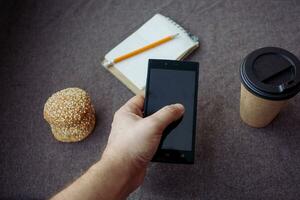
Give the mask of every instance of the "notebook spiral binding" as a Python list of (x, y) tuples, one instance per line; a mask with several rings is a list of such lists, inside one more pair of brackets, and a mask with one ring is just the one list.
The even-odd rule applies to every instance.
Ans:
[(193, 40), (193, 41), (198, 42), (199, 42), (199, 38), (196, 36), (192, 34), (185, 29), (180, 25), (170, 18), (162, 15), (160, 15), (164, 17), (174, 25), (178, 28), (185, 34)]

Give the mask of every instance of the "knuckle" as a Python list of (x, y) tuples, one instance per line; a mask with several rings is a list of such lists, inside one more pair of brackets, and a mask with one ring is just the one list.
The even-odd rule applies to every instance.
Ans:
[(150, 121), (150, 123), (154, 124), (154, 125), (162, 121), (161, 120), (159, 117), (155, 116), (151, 116)]
[(155, 130), (159, 131), (164, 128), (161, 127), (163, 127), (162, 124), (164, 124), (164, 121), (160, 118), (156, 116), (151, 116), (149, 119), (148, 124), (149, 122), (150, 127), (155, 129)]
[(118, 110), (114, 113), (114, 117), (118, 116), (120, 111)]
[(170, 105), (167, 106), (166, 107), (165, 105), (164, 110), (172, 114), (177, 114), (178, 112), (178, 111), (174, 106)]
[(136, 106), (134, 105), (132, 108), (132, 112), (135, 113), (140, 113), (140, 109)]
[(122, 109), (118, 109), (114, 114), (114, 119), (118, 118), (121, 114), (122, 111), (120, 110)]

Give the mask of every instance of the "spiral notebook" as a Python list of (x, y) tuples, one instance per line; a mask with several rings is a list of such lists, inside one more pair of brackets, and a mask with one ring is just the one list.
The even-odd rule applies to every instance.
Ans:
[[(148, 63), (148, 59), (158, 59), (181, 60), (199, 46), (198, 38), (192, 35), (171, 19), (160, 14), (156, 14), (131, 35), (106, 54), (101, 64), (107, 69), (132, 91), (136, 94), (143, 94), (145, 89), (147, 73)], [(174, 34), (178, 34), (178, 36), (172, 40), (168, 42), (142, 53), (113, 65), (108, 67), (108, 63), (112, 63), (115, 58), (151, 43), (169, 35), (173, 35)]]

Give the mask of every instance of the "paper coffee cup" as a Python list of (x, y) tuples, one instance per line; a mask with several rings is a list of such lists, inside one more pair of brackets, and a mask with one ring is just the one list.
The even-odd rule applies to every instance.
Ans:
[(300, 90), (300, 62), (296, 56), (289, 52), (283, 49), (274, 47), (266, 47), (254, 51), (245, 58), (240, 69), (241, 81), (240, 114), (242, 120), (247, 124), (253, 127), (265, 127), (275, 118), (286, 104), (288, 100), (297, 94)]

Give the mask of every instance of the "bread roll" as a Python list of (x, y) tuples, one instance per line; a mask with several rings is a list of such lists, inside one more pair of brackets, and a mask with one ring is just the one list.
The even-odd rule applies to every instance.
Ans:
[(95, 111), (90, 98), (88, 94), (83, 90), (79, 88), (69, 88), (62, 90), (55, 93), (49, 98), (45, 104), (44, 109), (44, 118), (49, 124), (51, 128), (53, 134), (56, 139), (63, 142), (76, 142), (84, 139), (91, 133), (94, 128), (95, 124)]

